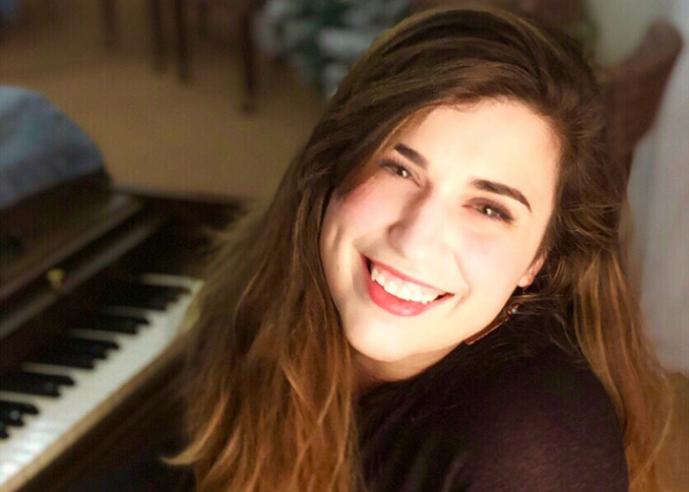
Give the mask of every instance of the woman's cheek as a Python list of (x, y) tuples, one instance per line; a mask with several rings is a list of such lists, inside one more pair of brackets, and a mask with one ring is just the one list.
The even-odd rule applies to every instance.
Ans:
[(386, 186), (374, 177), (370, 179), (353, 190), (345, 197), (343, 197), (338, 205), (338, 212), (350, 227), (362, 231), (374, 228), (377, 223), (387, 223), (399, 214), (400, 202), (404, 199), (395, 191), (393, 186)]
[(473, 231), (465, 231), (463, 240), (461, 241), (462, 249), (459, 253), (459, 260), (466, 274), (471, 278), (474, 285), (479, 284), (494, 285), (497, 289), (499, 285), (510, 281), (512, 274), (519, 262), (515, 255), (519, 248), (507, 241), (502, 237), (484, 234)]

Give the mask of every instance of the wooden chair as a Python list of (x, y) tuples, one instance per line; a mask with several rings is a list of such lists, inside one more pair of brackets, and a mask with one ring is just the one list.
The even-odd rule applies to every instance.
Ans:
[[(607, 124), (607, 150), (608, 164), (616, 169), (624, 183), (628, 183), (635, 149), (638, 143), (652, 126), (662, 102), (663, 95), (671, 73), (682, 47), (682, 39), (677, 29), (667, 21), (659, 20), (652, 23), (636, 50), (620, 63), (605, 68), (599, 73), (605, 101)], [(642, 270), (634, 246), (635, 228), (632, 210), (629, 202), (626, 198), (623, 203), (619, 233), (620, 242), (623, 246), (623, 260), (628, 270), (636, 295), (640, 296)]]
[(635, 51), (620, 63), (603, 69), (601, 73), (601, 79), (606, 105), (608, 136), (607, 146), (610, 164), (618, 167), (628, 180), (635, 147), (652, 126), (662, 101), (664, 91), (683, 44), (680, 34), (672, 24), (663, 20), (656, 20), (649, 28), (645, 36)]
[(257, 52), (254, 40), (253, 25), (255, 16), (263, 5), (265, 0), (195, 0), (198, 8), (199, 30), (202, 35), (208, 34), (208, 18), (212, 9), (232, 10), (232, 16), (237, 18), (237, 24), (239, 43), (239, 50), (241, 54), (241, 72), (243, 91), (241, 109), (247, 113), (254, 112), (257, 106), (258, 74)]
[[(177, 61), (177, 70), (180, 81), (188, 82), (191, 76), (190, 61), (191, 55), (189, 47), (187, 8), (185, 0), (172, 0), (172, 12), (175, 35), (175, 57)], [(161, 0), (149, 0), (148, 5), (151, 28), (153, 55), (153, 68), (159, 72), (167, 67), (167, 53), (168, 49), (163, 20), (164, 16), (164, 8), (168, 7), (168, 3)]]
[(581, 21), (584, 16), (584, 8), (582, 0), (515, 0), (514, 3), (516, 8), (533, 15), (545, 23), (568, 31), (570, 27)]
[[(173, 0), (173, 14), (175, 33), (175, 51), (179, 79), (186, 83), (191, 77), (191, 51), (189, 45), (188, 7), (195, 6), (198, 10), (199, 30), (202, 35), (207, 34), (208, 24), (208, 18), (212, 9), (224, 10), (228, 18), (233, 17), (238, 17), (239, 41), (239, 50), (241, 54), (241, 71), (242, 83), (244, 92), (242, 96), (241, 107), (244, 112), (252, 112), (256, 107), (257, 81), (257, 69), (256, 52), (252, 29), (255, 14), (263, 4), (263, 0)], [(154, 54), (154, 68), (159, 70), (164, 68), (167, 62), (167, 49), (163, 26), (163, 4), (161, 0), (149, 0), (149, 4)]]

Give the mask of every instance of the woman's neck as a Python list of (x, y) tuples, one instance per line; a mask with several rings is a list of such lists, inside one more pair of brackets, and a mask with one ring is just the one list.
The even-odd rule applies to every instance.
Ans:
[(401, 381), (415, 376), (437, 362), (452, 350), (444, 350), (436, 352), (420, 354), (415, 354), (409, 357), (395, 361), (380, 361), (372, 359), (355, 350), (353, 357), (357, 396), (361, 396), (376, 387), (387, 382)]

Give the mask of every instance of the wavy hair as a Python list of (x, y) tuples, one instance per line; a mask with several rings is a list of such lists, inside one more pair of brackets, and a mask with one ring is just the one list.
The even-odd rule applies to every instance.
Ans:
[(619, 230), (621, 212), (625, 197), (625, 178), (607, 162), (604, 144), (604, 114), (598, 85), (577, 44), (560, 33), (508, 12), (451, 8), (427, 11), (410, 17), (380, 37), (352, 69), (335, 94), (305, 146), (291, 162), (269, 207), (240, 221), (222, 241), (210, 264), (188, 359), (187, 412), (189, 444), (172, 462), (193, 466), (199, 491), (350, 491), (362, 489), (357, 451), (357, 429), (354, 413), (355, 385), (350, 351), (327, 286), (319, 254), (319, 236), (323, 215), (332, 192), (346, 194), (365, 178), (365, 166), (386, 144), (392, 135), (418, 115), (437, 106), (472, 104), (488, 98), (520, 101), (549, 121), (561, 145), (555, 208), (541, 246), (548, 258), (530, 291), (521, 301), (530, 303), (549, 298), (561, 319), (573, 328), (572, 346), (582, 353), (614, 402), (624, 433), (632, 490), (652, 490), (659, 429), (663, 424), (664, 377), (644, 338), (638, 304), (630, 287)]

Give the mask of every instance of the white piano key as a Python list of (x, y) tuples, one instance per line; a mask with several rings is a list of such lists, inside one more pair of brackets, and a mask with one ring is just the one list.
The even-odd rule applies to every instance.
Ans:
[(95, 330), (70, 330), (85, 336), (97, 333), (96, 338), (105, 336), (119, 344), (120, 349), (108, 351), (107, 359), (97, 360), (94, 370), (73, 369), (49, 364), (24, 364), (23, 368), (41, 369), (46, 372), (69, 375), (75, 380), (75, 386), (60, 386), (61, 396), (56, 398), (20, 394), (0, 391), (0, 398), (34, 404), (40, 409), (37, 416), (26, 416), (24, 427), (9, 427), (10, 438), (0, 441), (0, 489), (12, 491), (21, 486), (21, 482), (12, 479), (24, 477), (27, 468), (45, 466), (50, 453), (86, 418), (93, 413), (109, 398), (159, 356), (177, 335), (186, 310), (202, 285), (199, 281), (182, 277), (165, 275), (144, 275), (141, 280), (147, 283), (185, 287), (190, 289), (190, 294), (183, 294), (163, 312), (135, 308), (119, 307), (108, 308), (114, 312), (146, 317), (151, 323), (142, 327), (136, 335), (103, 333)]
[(22, 460), (21, 457), (7, 456), (8, 457), (3, 456), (1, 449), (0, 451), (0, 484), (7, 482), (11, 477), (19, 473), (24, 466), (28, 463), (28, 460)]

